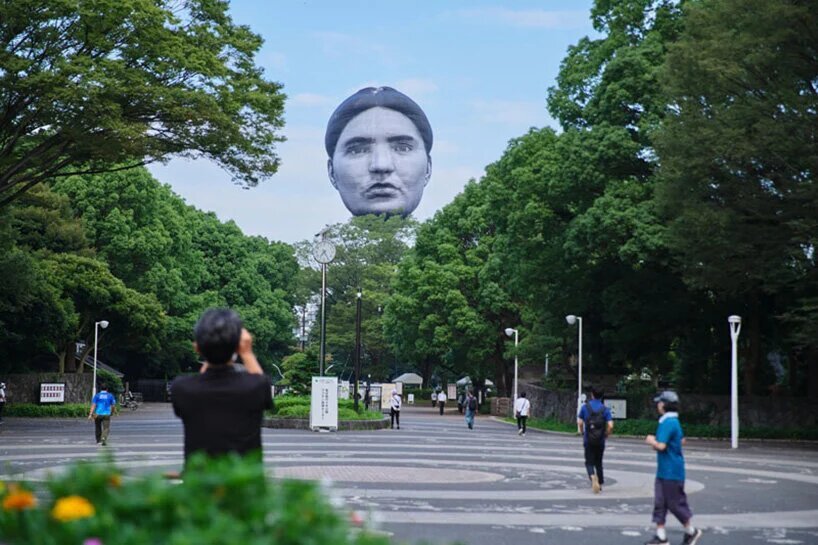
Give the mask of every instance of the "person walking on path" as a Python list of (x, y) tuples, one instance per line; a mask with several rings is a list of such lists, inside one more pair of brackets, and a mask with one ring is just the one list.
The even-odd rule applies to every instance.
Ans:
[(678, 414), (679, 397), (674, 391), (664, 391), (653, 399), (660, 417), (655, 435), (647, 435), (645, 442), (657, 452), (657, 470), (654, 491), (654, 508), (652, 520), (656, 525), (656, 534), (646, 545), (664, 545), (669, 543), (665, 527), (666, 517), (668, 510), (677, 518), (684, 527), (684, 537), (681, 545), (696, 545), (703, 532), (692, 525), (692, 512), (688, 504), (684, 489), (685, 479), (685, 464), (682, 449), (684, 437)]
[(475, 397), (471, 391), (468, 391), (465, 399), (463, 403), (465, 415), (465, 420), (469, 430), (474, 428), (474, 421), (476, 412), (478, 408), (477, 398)]
[(93, 397), (89, 414), (88, 419), (93, 419), (95, 424), (95, 436), (97, 445), (106, 446), (110, 430), (110, 422), (112, 414), (116, 406), (116, 397), (107, 391), (107, 386), (103, 384), (100, 391)]
[(603, 460), (606, 438), (613, 432), (613, 419), (610, 411), (602, 402), (603, 392), (596, 388), (590, 388), (590, 398), (581, 408), (578, 415), (577, 422), (579, 433), (583, 435), (584, 456), (586, 469), (591, 483), (593, 492), (597, 494), (601, 492), (601, 488), (604, 483)]
[(444, 414), (445, 405), (447, 400), (447, 396), (445, 392), (441, 391), (440, 393), (439, 391), (437, 398), (437, 402), (439, 409), (439, 414), (442, 415)]
[[(243, 326), (238, 314), (228, 309), (210, 309), (203, 314), (194, 328), (194, 348), (206, 361), (198, 375), (178, 377), (172, 384), (172, 403), (175, 415), (182, 420), (184, 428), (184, 454), (186, 462), (194, 453), (202, 452), (209, 456), (218, 456), (235, 453), (260, 462), (262, 457), (261, 427), (264, 411), (272, 408), (271, 383), (265, 375), (252, 350), (252, 336)], [(240, 372), (240, 364), (233, 365), (233, 357), (236, 352), (241, 359), (245, 372)]]
[(436, 408), (438, 398), (438, 394), (436, 390), (433, 390), (431, 396), (432, 407), (435, 408)]
[(6, 401), (6, 387), (5, 383), (0, 382), (0, 423), (4, 422), (3, 421), (2, 416)]
[(400, 429), (400, 414), (402, 403), (401, 398), (397, 391), (393, 389), (390, 404), (391, 428), (393, 430), (397, 424), (397, 429)]
[(518, 435), (525, 436), (527, 419), (530, 413), (530, 402), (526, 397), (526, 392), (521, 392), (519, 396), (515, 401), (514, 406), (515, 416), (517, 420), (518, 430)]

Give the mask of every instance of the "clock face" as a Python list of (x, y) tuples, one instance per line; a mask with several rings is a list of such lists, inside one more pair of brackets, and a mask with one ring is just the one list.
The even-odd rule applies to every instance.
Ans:
[(325, 264), (330, 262), (334, 259), (336, 251), (335, 247), (330, 241), (320, 241), (313, 247), (313, 257), (320, 263)]

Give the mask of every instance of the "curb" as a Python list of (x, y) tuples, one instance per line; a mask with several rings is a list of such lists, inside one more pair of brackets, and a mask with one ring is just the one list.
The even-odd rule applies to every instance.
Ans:
[[(740, 437), (740, 442), (747, 442), (763, 444), (765, 443), (770, 444), (801, 445), (818, 446), (818, 440), (793, 439), (753, 438), (746, 438)], [(707, 437), (685, 436), (685, 439), (707, 442), (715, 442), (722, 443), (731, 441), (730, 437)], [(527, 431), (533, 431), (541, 433), (558, 435), (568, 437), (580, 437), (575, 433), (541, 429), (528, 426)], [(642, 440), (646, 437), (643, 435), (635, 435), (613, 434), (617, 438)], [(493, 421), (512, 426), (516, 424), (503, 420), (503, 417), (491, 416)]]
[[(390, 419), (385, 417), (380, 420), (339, 420), (337, 431), (367, 431), (384, 429), (390, 426)], [(274, 429), (289, 429), (310, 430), (310, 419), (304, 418), (265, 417), (262, 422), (262, 427)]]

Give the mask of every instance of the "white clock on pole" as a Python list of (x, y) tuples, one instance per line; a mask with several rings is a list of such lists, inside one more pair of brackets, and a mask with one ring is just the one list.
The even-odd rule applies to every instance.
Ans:
[(315, 244), (313, 248), (313, 256), (319, 264), (328, 264), (334, 259), (336, 252), (335, 244), (327, 240), (322, 240)]

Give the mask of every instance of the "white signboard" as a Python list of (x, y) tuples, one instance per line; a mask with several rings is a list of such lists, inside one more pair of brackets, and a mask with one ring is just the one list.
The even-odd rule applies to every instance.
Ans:
[(392, 391), (398, 389), (395, 383), (385, 383), (381, 385), (381, 394), (380, 405), (382, 410), (386, 409), (388, 411), (391, 407), (391, 403)]
[(338, 382), (337, 377), (312, 377), (310, 421), (310, 428), (314, 430), (318, 428), (338, 429)]
[(338, 388), (338, 399), (350, 399), (350, 381), (340, 381)]
[(414, 404), (414, 395), (413, 393), (409, 393), (407, 397), (407, 403), (411, 405), (412, 404)]
[(456, 402), (457, 400), (457, 388), (456, 384), (449, 384), (447, 390), (447, 397), (450, 403), (451, 402)]
[(65, 383), (40, 383), (40, 403), (64, 403), (65, 399)]
[(605, 405), (610, 411), (613, 419), (627, 419), (627, 399), (611, 399), (607, 398), (609, 399), (605, 399)]

